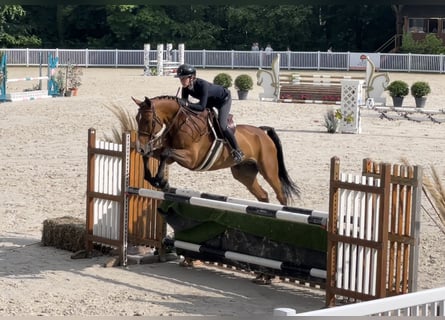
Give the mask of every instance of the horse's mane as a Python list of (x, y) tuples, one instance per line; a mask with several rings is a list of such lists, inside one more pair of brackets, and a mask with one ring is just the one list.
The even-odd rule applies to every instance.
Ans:
[(166, 95), (160, 95), (162, 96), (157, 96), (151, 99), (166, 100), (174, 100), (182, 107), (186, 107), (186, 100), (183, 99), (176, 96)]

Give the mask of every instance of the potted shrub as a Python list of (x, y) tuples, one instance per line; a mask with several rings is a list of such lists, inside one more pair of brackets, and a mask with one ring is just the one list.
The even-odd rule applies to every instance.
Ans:
[(253, 82), (252, 77), (246, 74), (241, 74), (235, 78), (234, 85), (238, 92), (238, 96), (239, 100), (243, 100), (247, 99), (248, 91), (252, 89), (253, 87)]
[(229, 74), (225, 73), (218, 73), (213, 80), (213, 83), (219, 85), (223, 86), (224, 88), (228, 88), (232, 86), (232, 78)]
[(428, 83), (424, 81), (418, 81), (414, 83), (413, 83), (410, 89), (411, 90), (411, 94), (415, 99), (416, 108), (421, 108), (425, 106), (426, 101), (426, 97), (431, 91), (430, 87)]
[(69, 64), (63, 69), (59, 69), (57, 73), (55, 81), (58, 87), (59, 93), (62, 96), (69, 96), (73, 95), (73, 96), (77, 95), (78, 88), (82, 84), (81, 79), (83, 72), (81, 68), (77, 66), (71, 65), (73, 64)]
[(76, 65), (69, 64), (67, 67), (66, 79), (67, 89), (71, 91), (73, 96), (76, 96), (79, 87), (82, 83), (81, 81), (81, 77), (83, 73), (82, 69)]
[(392, 98), (394, 107), (401, 107), (403, 103), (404, 98), (409, 92), (409, 87), (407, 83), (401, 80), (395, 80), (388, 85), (387, 89), (389, 93)]

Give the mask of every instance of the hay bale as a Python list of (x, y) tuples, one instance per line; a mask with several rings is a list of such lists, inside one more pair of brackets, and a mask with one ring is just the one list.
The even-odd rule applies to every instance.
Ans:
[(85, 249), (86, 229), (85, 221), (80, 219), (68, 216), (52, 219), (48, 219), (43, 222), (42, 243), (45, 246), (53, 246), (57, 248), (74, 252)]

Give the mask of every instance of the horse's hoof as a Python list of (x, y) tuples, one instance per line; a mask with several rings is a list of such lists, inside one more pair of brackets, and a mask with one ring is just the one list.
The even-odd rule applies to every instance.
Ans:
[(162, 180), (162, 181), (158, 183), (157, 187), (163, 190), (164, 191), (169, 188), (169, 185), (167, 180)]
[(271, 276), (270, 276), (263, 274), (258, 274), (256, 278), (252, 279), (252, 282), (256, 284), (263, 285), (270, 285), (272, 282)]
[(183, 261), (179, 262), (179, 266), (186, 267), (198, 267), (204, 265), (202, 264), (204, 263), (199, 260), (194, 260), (190, 258), (186, 257)]
[(168, 192), (170, 189), (169, 183), (168, 182), (164, 184), (162, 188), (162, 190)]

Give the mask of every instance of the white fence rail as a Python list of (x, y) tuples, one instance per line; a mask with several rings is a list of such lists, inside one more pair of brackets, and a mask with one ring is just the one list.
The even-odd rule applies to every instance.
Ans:
[(277, 308), (273, 311), (275, 316), (354, 316), (445, 316), (445, 287), (441, 287), (397, 296), (373, 300), (365, 302), (313, 311), (301, 313), (296, 313), (295, 309), (287, 308)]
[[(353, 52), (320, 52), (275, 51), (270, 55), (266, 55), (264, 51), (204, 50), (185, 50), (184, 61), (200, 68), (249, 69), (270, 68), (273, 56), (280, 53), (280, 68), (290, 70), (333, 70), (346, 71), (358, 69), (365, 69), (365, 65), (361, 65), (360, 55), (369, 55), (379, 71), (418, 72), (445, 73), (445, 55), (430, 55), (403, 53), (404, 54)], [(103, 49), (33, 49), (27, 48), (23, 49), (1, 48), (0, 53), (8, 53), (8, 65), (25, 66), (38, 66), (40, 62), (40, 54), (43, 53), (43, 64), (47, 63), (48, 54), (59, 57), (59, 64), (64, 65), (69, 63), (85, 67), (144, 67), (144, 55), (143, 44), (139, 50)], [(172, 61), (178, 61), (180, 52), (176, 48), (171, 51)], [(157, 60), (157, 50), (149, 50), (149, 60)]]

